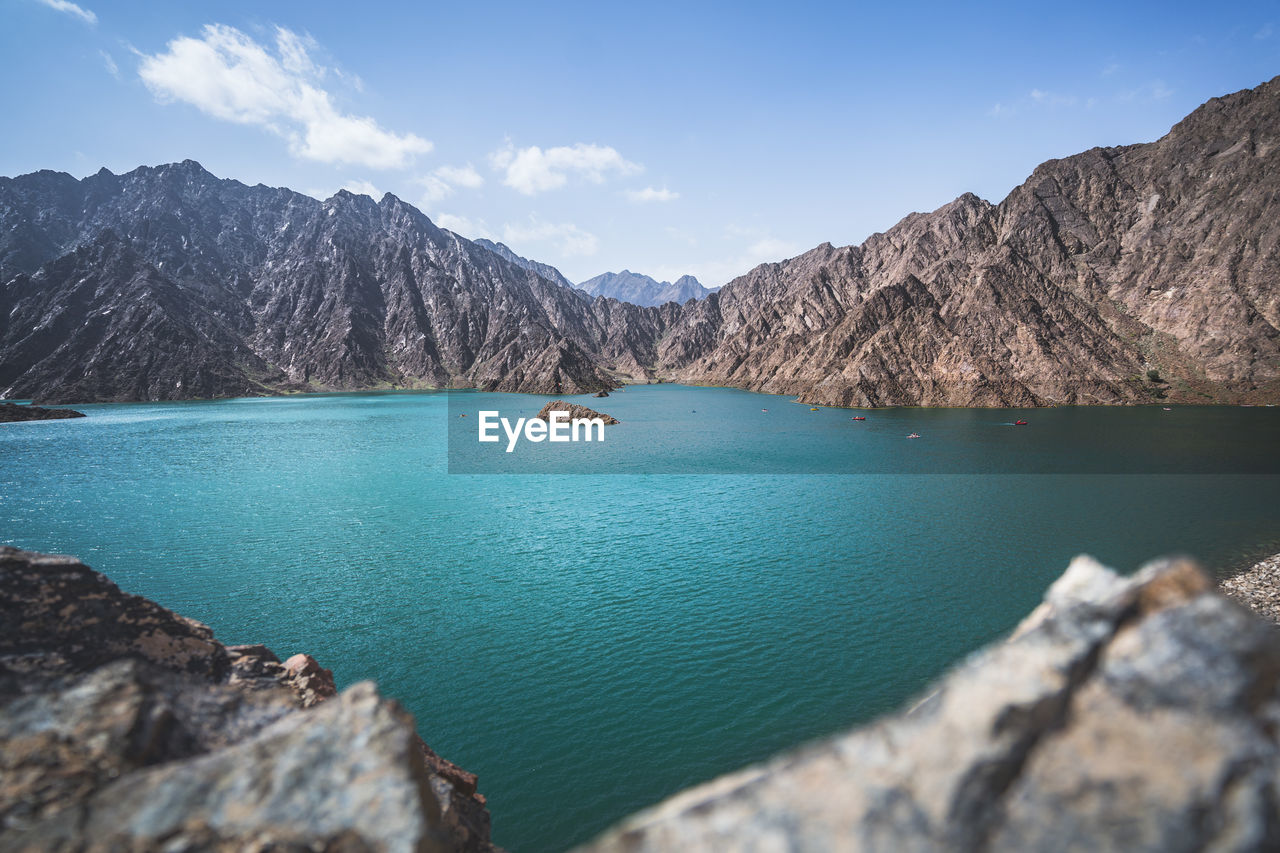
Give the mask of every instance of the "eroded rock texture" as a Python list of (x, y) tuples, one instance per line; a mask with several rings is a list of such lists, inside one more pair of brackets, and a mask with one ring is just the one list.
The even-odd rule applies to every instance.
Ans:
[(472, 776), (433, 754), (417, 736), (411, 716), (365, 681), (336, 694), (331, 673), (303, 654), (283, 664), (264, 646), (222, 647), (207, 627), (126, 593), (75, 559), (0, 548), (0, 850), (331, 850), (356, 851), (489, 850), (489, 817)]
[(1280, 223), (1273, 208), (1280, 186), (1280, 83), (1280, 77), (1257, 88), (1210, 100), (1155, 143), (1100, 149), (1045, 163), (996, 206), (969, 193), (931, 213), (914, 214), (856, 247), (820, 246), (794, 259), (761, 266), (683, 311), (659, 346), (659, 367), (682, 380), (799, 395), (805, 401), (834, 405), (1025, 405), (1169, 401), (1276, 401), (1280, 394)]
[(1273, 210), (1280, 185), (1280, 82), (1278, 78), (1253, 89), (1210, 100), (1154, 143), (1093, 150), (1043, 164), (998, 205), (967, 194), (930, 213), (914, 213), (856, 246), (822, 245), (796, 258), (762, 265), (703, 299), (645, 307), (576, 290), (553, 267), (520, 257), (502, 244), (469, 241), (437, 227), (417, 210), (389, 193), (378, 202), (343, 191), (323, 202), (289, 191), (219, 180), (192, 161), (82, 179), (48, 171), (0, 180), (0, 396), (52, 401), (151, 400), (260, 394), (292, 390), (431, 386), (558, 394), (592, 393), (624, 382), (668, 379), (797, 395), (807, 402), (864, 407), (884, 405), (1018, 406), (1095, 403), (1280, 401), (1280, 219)]
[(693, 789), (635, 816), (584, 849), (601, 853), (619, 851), (791, 850), (795, 851), (1070, 850), (1275, 850), (1280, 844), (1276, 780), (1280, 769), (1280, 632), (1211, 590), (1207, 578), (1186, 561), (1153, 564), (1127, 580), (1086, 558), (1078, 558), (1008, 641), (987, 648), (948, 675), (932, 693), (910, 710), (862, 729)]

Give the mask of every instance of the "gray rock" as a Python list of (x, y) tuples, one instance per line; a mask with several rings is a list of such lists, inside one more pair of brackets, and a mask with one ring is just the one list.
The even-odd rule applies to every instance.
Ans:
[(412, 717), (366, 682), (335, 695), (332, 675), (307, 654), (296, 655), (283, 663), (265, 646), (221, 646), (206, 627), (120, 589), (75, 559), (0, 548), (0, 850), (436, 850), (489, 851), (489, 817), (473, 776), (434, 754), (417, 736)]
[(1276, 724), (1280, 719), (1280, 633), (1210, 590), (1206, 577), (1186, 561), (1155, 563), (1126, 580), (1086, 558), (1078, 558), (1011, 638), (974, 655), (910, 710), (854, 732), (694, 788), (627, 820), (584, 849), (593, 851), (806, 850), (1266, 850), (1280, 845), (1275, 779), (1280, 769)]

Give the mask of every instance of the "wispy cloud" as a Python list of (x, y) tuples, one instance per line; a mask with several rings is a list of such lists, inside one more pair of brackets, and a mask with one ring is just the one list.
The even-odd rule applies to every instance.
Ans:
[(424, 188), (424, 200), (428, 203), (438, 202), (452, 195), (457, 187), (478, 188), (484, 184), (484, 179), (469, 162), (465, 167), (442, 166), (415, 181)]
[(1254, 39), (1259, 40), (1266, 40), (1272, 37), (1274, 33), (1274, 27), (1272, 23), (1268, 22), (1261, 27), (1254, 35)]
[(100, 50), (99, 54), (103, 61), (104, 66), (110, 75), (118, 80), (120, 79), (120, 74), (118, 66), (111, 54), (104, 50)]
[(497, 236), (484, 220), (446, 213), (440, 213), (432, 218), (435, 224), (469, 239), (485, 238), (494, 240)]
[(508, 141), (504, 147), (492, 153), (489, 158), (493, 168), (504, 173), (503, 183), (523, 194), (529, 195), (566, 186), (570, 175), (577, 175), (593, 183), (603, 183), (607, 174), (630, 175), (642, 171), (642, 166), (627, 160), (612, 147), (583, 143), (546, 149), (535, 146), (517, 149)]
[[(737, 246), (731, 248), (720, 258), (684, 264), (669, 264), (659, 265), (645, 272), (661, 280), (674, 280), (684, 274), (692, 274), (705, 286), (713, 287), (722, 285), (763, 263), (776, 262), (795, 256), (803, 251), (803, 247), (794, 242), (775, 237), (763, 228), (728, 224), (723, 230), (724, 238)], [(690, 246), (694, 242), (689, 238)]]
[(530, 215), (528, 224), (506, 224), (503, 229), (503, 241), (509, 245), (542, 244), (553, 245), (565, 257), (594, 255), (597, 250), (599, 241), (596, 236), (571, 223), (553, 223), (541, 221), (535, 215)]
[(96, 24), (98, 19), (95, 13), (78, 5), (70, 0), (36, 0), (49, 8), (73, 16), (90, 25)]
[(1080, 101), (1076, 95), (1056, 93), (1039, 89), (1032, 89), (1029, 94), (1031, 101), (1035, 104), (1045, 106), (1074, 106)]
[(260, 126), (286, 139), (294, 156), (326, 163), (349, 163), (379, 169), (404, 167), (417, 155), (431, 151), (432, 143), (412, 133), (400, 134), (383, 129), (373, 118), (345, 113), (337, 107), (331, 94), (319, 85), (329, 70), (311, 60), (315, 41), (283, 28), (276, 28), (274, 50), (259, 43), (233, 27), (215, 24), (204, 27), (200, 38), (180, 37), (168, 42), (166, 52), (142, 56), (139, 75), (158, 100), (190, 103), (205, 113), (221, 120)]
[(658, 202), (669, 202), (679, 198), (680, 194), (664, 187), (659, 189), (652, 187), (647, 187), (640, 190), (628, 190), (624, 193), (631, 201), (639, 203)]
[(1126, 102), (1160, 100), (1168, 99), (1175, 91), (1160, 80), (1155, 80), (1117, 94), (1115, 99), (1122, 103)]

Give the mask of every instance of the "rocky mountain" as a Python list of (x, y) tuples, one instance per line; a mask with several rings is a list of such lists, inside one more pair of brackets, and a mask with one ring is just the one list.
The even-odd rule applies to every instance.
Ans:
[(378, 202), (343, 191), (323, 203), (289, 191), (216, 179), (192, 161), (114, 175), (105, 170), (82, 180), (47, 171), (0, 181), (0, 396), (58, 402), (224, 396), (311, 389), (432, 386), (572, 395), (657, 378), (799, 395), (804, 401), (843, 406), (1280, 401), (1280, 221), (1271, 210), (1280, 188), (1280, 83), (1279, 79), (1204, 104), (1157, 142), (1090, 151), (1044, 164), (997, 205), (967, 194), (932, 212), (912, 215), (855, 247), (820, 246), (798, 257), (758, 267), (705, 298), (653, 307), (635, 290), (665, 285), (625, 271), (583, 284), (614, 295), (583, 296), (551, 268), (520, 258), (500, 244), (474, 243), (433, 225), (422, 213), (389, 194)]
[(695, 277), (688, 275), (682, 276), (674, 282), (658, 281), (649, 276), (625, 270), (619, 273), (606, 272), (578, 284), (579, 289), (593, 296), (604, 296), (637, 305), (655, 307), (671, 302), (682, 304), (691, 299), (701, 299), (715, 291), (702, 286)]
[(663, 324), (659, 313), (585, 296), (434, 225), (421, 213), (389, 193), (379, 202), (343, 191), (323, 202), (286, 190), (217, 179), (192, 160), (117, 176), (105, 170), (82, 180), (48, 171), (0, 182), (0, 396), (48, 401), (149, 400), (260, 394), (289, 390), (388, 387), (463, 387), (548, 393), (579, 393), (614, 387), (620, 377), (643, 376)]
[(633, 817), (582, 850), (597, 853), (766, 849), (797, 851), (1272, 850), (1280, 844), (1274, 776), (1280, 768), (1280, 744), (1273, 721), (1280, 708), (1275, 666), (1280, 662), (1280, 634), (1269, 624), (1212, 591), (1208, 579), (1186, 562), (1158, 562), (1125, 579), (1087, 558), (1077, 558), (1010, 638), (973, 655), (910, 708), (867, 726), (693, 788)]
[(997, 206), (967, 194), (929, 214), (914, 214), (858, 246), (836, 248), (826, 243), (796, 258), (759, 267), (684, 311), (660, 345), (659, 370), (683, 380), (799, 395), (807, 401), (837, 405), (1022, 405), (1143, 402), (1160, 399), (1188, 402), (1280, 400), (1280, 220), (1272, 209), (1280, 191), (1280, 82), (1280, 77), (1262, 86), (1207, 102), (1155, 143), (1100, 149), (1044, 164)]
[(482, 237), (472, 241), (477, 245), (492, 252), (524, 269), (534, 272), (546, 279), (567, 288), (573, 288), (572, 283), (554, 266), (525, 258), (518, 255), (506, 245), (500, 242), (495, 242)]
[(223, 646), (207, 627), (122, 590), (78, 561), (0, 546), (0, 850), (274, 850), (491, 851), (488, 811), (473, 776), (437, 755), (422, 742), (408, 713), (366, 681), (337, 693), (332, 675), (304, 653), (282, 662), (265, 646)]

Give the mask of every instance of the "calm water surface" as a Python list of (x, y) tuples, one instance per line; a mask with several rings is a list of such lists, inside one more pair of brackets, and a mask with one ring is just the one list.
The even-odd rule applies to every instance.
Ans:
[[(511, 395), (392, 393), (82, 407), (87, 419), (0, 425), (0, 543), (78, 555), (124, 587), (211, 625), (223, 643), (265, 642), (282, 655), (308, 650), (344, 684), (370, 677), (414, 712), (425, 739), (441, 754), (478, 774), (493, 813), (495, 841), (518, 851), (561, 850), (671, 792), (885, 712), (911, 697), (955, 660), (1013, 627), (1076, 553), (1087, 552), (1126, 571), (1159, 554), (1188, 551), (1220, 570), (1280, 546), (1280, 409), (891, 410), (855, 422), (841, 409), (812, 412), (785, 399), (728, 390), (653, 385), (588, 403), (621, 418), (603, 446), (545, 445), (503, 458), (477, 455), (472, 411), (485, 407), (527, 417), (545, 400)], [(594, 474), (449, 474), (450, 470), (565, 470), (581, 459)], [(1191, 470), (1192, 474), (1118, 473)]]

